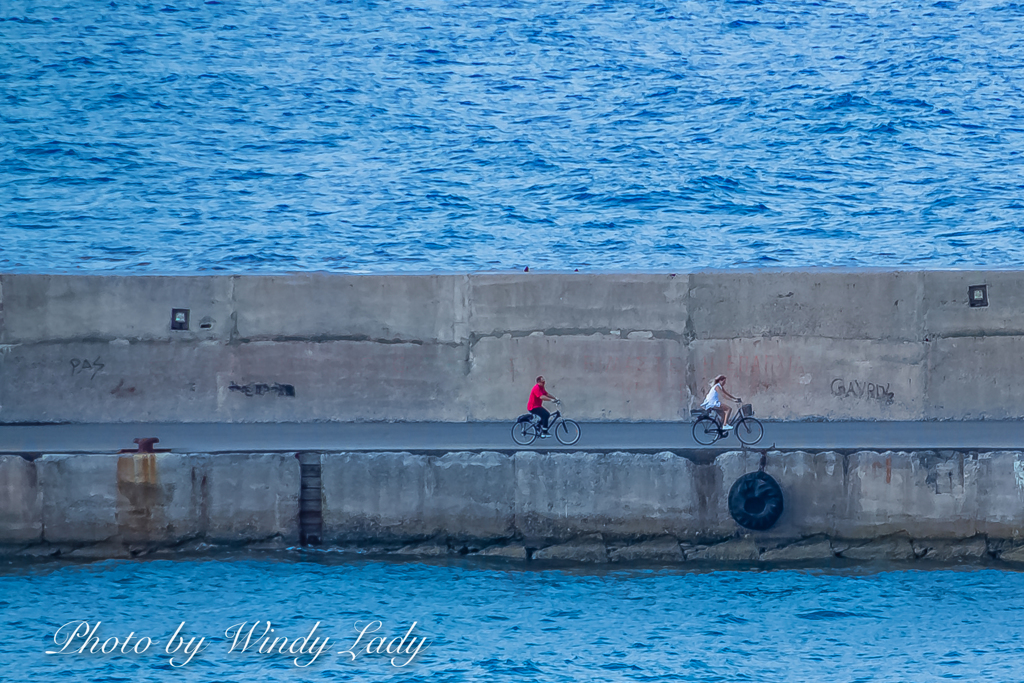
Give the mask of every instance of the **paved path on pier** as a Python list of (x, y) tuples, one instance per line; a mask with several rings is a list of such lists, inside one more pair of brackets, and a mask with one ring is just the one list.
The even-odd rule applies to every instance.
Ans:
[[(494, 423), (370, 423), (176, 424), (156, 423), (50, 425), (17, 426), (0, 425), (0, 453), (111, 453), (123, 448), (134, 448), (134, 437), (158, 437), (157, 447), (177, 452), (340, 450), (522, 450), (510, 439), (511, 422)], [(754, 448), (809, 449), (1001, 449), (1024, 450), (1024, 421), (990, 421), (978, 422), (765, 422), (765, 438)], [(664, 450), (702, 448), (692, 440), (690, 423), (582, 423), (582, 438), (571, 450)], [(567, 450), (552, 438), (535, 442), (528, 450)], [(734, 435), (716, 443), (714, 449), (741, 447)]]

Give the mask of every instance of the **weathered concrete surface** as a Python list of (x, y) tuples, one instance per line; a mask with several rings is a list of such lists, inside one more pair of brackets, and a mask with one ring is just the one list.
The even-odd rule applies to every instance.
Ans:
[(245, 542), (280, 537), (289, 542), (297, 542), (299, 535), (299, 513), (300, 469), (298, 459), (291, 455), (238, 453), (234, 454), (220, 454), (205, 458), (204, 505), (205, 535), (214, 542), (229, 543)]
[(936, 339), (930, 344), (927, 401), (924, 412), (928, 418), (947, 419), (1011, 419), (1020, 417), (1024, 403), (1024, 382), (1020, 382), (1021, 364), (1019, 360), (1024, 354), (1024, 336), (1014, 335), (995, 337), (967, 337)]
[(465, 292), (467, 276), (392, 276), (370, 275), (355, 277), (341, 277), (325, 273), (253, 277), (233, 276), (237, 334), (242, 339), (274, 340), (278, 339), (318, 341), (326, 340), (376, 341), (386, 343), (402, 341), (421, 343), (430, 342), (453, 343), (465, 340)]
[[(790, 336), (838, 340), (920, 341), (925, 334), (923, 323), (926, 312), (923, 306), (925, 271), (892, 271), (859, 269), (814, 269), (801, 271), (706, 271), (691, 275), (690, 308), (694, 334), (698, 339), (721, 339)], [(965, 309), (967, 287), (962, 288)]]
[(829, 560), (836, 555), (828, 536), (815, 536), (792, 543), (782, 545), (774, 548), (768, 547), (762, 550), (759, 555), (759, 560), (766, 562), (786, 562), (809, 563)]
[(70, 341), (65, 343), (14, 345), (1, 355), (2, 379), (0, 414), (9, 422), (30, 421), (57, 422), (67, 421), (116, 422), (131, 414), (141, 421), (194, 421), (194, 416), (204, 413), (212, 417), (218, 413), (218, 372), (232, 359), (227, 347), (204, 342), (193, 344), (164, 342), (134, 343), (121, 339), (109, 341)]
[(514, 460), (496, 452), (477, 453), (450, 453), (442, 457), (397, 453), (349, 453), (325, 454), (322, 461), (323, 511), (323, 534), (326, 542), (403, 541), (428, 538), (443, 534), (458, 538), (510, 538), (514, 532), (513, 508)]
[(450, 554), (450, 550), (448, 544), (440, 540), (436, 540), (423, 543), (407, 545), (393, 552), (392, 554), (419, 557), (435, 557), (446, 556)]
[(116, 459), (117, 495), (115, 517), (119, 539), (128, 545), (173, 545), (189, 539), (202, 536), (206, 530), (204, 514), (208, 509), (205, 498), (204, 481), (207, 471), (205, 459), (197, 457), (183, 458), (166, 453), (122, 455)]
[[(448, 538), (449, 554), (467, 539), (486, 533), (495, 545), (478, 554), (521, 557), (529, 547), (534, 561), (623, 562), (743, 562), (808, 563), (834, 559), (957, 562), (991, 561), (1005, 553), (1008, 562), (1024, 562), (1024, 544), (1019, 541), (1024, 520), (1024, 454), (1018, 452), (876, 453), (795, 452), (767, 454), (766, 469), (782, 486), (786, 502), (784, 514), (770, 530), (756, 533), (739, 528), (729, 515), (726, 498), (734, 480), (757, 467), (760, 453), (727, 452), (708, 464), (698, 464), (668, 452), (657, 455), (569, 453), (521, 452), (511, 456), (490, 455), (504, 461), (499, 482), (514, 471), (514, 484), (499, 490), (494, 480), (482, 481), (474, 491), (505, 512), (502, 501), (513, 503), (511, 525), (487, 532), (468, 514), (439, 515), (436, 508), (451, 506), (451, 488), (438, 495), (424, 481), (432, 459), (472, 464), (472, 453), (452, 453), (440, 458), (391, 453), (327, 456), (338, 460), (330, 482), (325, 468), (325, 528), (346, 529), (329, 535), (335, 542), (366, 545), (383, 539), (424, 539), (434, 550), (444, 545), (438, 538)], [(386, 485), (372, 486), (375, 477)], [(464, 487), (471, 477), (457, 480)], [(522, 539), (505, 545), (506, 539)]]
[(632, 332), (648, 332), (661, 338), (685, 338), (687, 334), (688, 307), (690, 302), (689, 275), (618, 274), (614, 276), (587, 274), (558, 275), (552, 274), (497, 274), (483, 273), (469, 276), (469, 322), (471, 334), (477, 337), (497, 337), (541, 332), (549, 336), (569, 335), (578, 336), (614, 334), (624, 339)]
[(536, 551), (533, 556), (534, 560), (565, 561), (583, 563), (608, 563), (608, 553), (602, 534), (593, 534), (565, 543), (547, 546)]
[(905, 534), (894, 534), (894, 535), (858, 543), (849, 543), (838, 546), (833, 544), (833, 549), (837, 555), (846, 559), (861, 560), (874, 560), (879, 559), (895, 561), (905, 561), (915, 559), (916, 556), (911, 538)]
[(525, 547), (521, 544), (511, 544), (507, 545), (492, 546), (481, 550), (474, 554), (483, 557), (490, 557), (520, 560), (528, 560), (528, 555)]
[[(983, 536), (979, 536), (960, 540), (938, 539), (929, 539), (922, 541), (914, 541), (913, 548), (915, 557), (940, 562), (977, 561), (987, 556), (989, 552), (987, 539)], [(1012, 559), (1004, 556), (1000, 559), (1007, 560)]]
[(751, 562), (759, 560), (759, 549), (755, 539), (748, 537), (730, 539), (707, 546), (696, 546), (685, 549), (686, 560), (724, 563), (739, 562)]
[(41, 494), (37, 479), (37, 471), (34, 465), (18, 456), (0, 456), (0, 544), (26, 544), (37, 543), (42, 540), (42, 515)]
[[(1019, 336), (1024, 335), (1024, 318), (1020, 315), (1024, 307), (1024, 270), (1008, 271), (923, 271), (923, 294), (921, 305), (925, 334), (934, 337)], [(988, 289), (989, 306), (973, 308), (969, 307), (968, 286), (986, 284)]]
[[(769, 530), (760, 534), (766, 538), (802, 538), (822, 534), (837, 535), (837, 522), (847, 519), (849, 500), (844, 473), (845, 457), (833, 452), (812, 453), (797, 451), (768, 457), (766, 472), (777, 480), (785, 495), (784, 511), (777, 523)], [(728, 496), (733, 483), (745, 473), (757, 470), (760, 454), (756, 452), (731, 452), (718, 457), (713, 468), (715, 485), (709, 493), (708, 516), (704, 525), (710, 535), (721, 537), (735, 532), (736, 526), (728, 511)]]
[(756, 406), (757, 416), (775, 419), (799, 419), (812, 415), (856, 415), (857, 419), (882, 420), (898, 415), (907, 420), (920, 420), (926, 417), (925, 390), (928, 374), (928, 345), (920, 342), (880, 340), (845, 340), (840, 343), (830, 338), (788, 336), (784, 337), (739, 338), (694, 341), (690, 346), (697, 375), (713, 377), (719, 372), (730, 377), (726, 386), (731, 392)]
[(215, 415), (224, 421), (289, 422), (326, 421), (344, 415), (353, 420), (386, 420), (395, 405), (403, 404), (405, 419), (424, 421), (465, 421), (466, 409), (458, 394), (459, 384), (453, 376), (452, 369), (461, 367), (464, 355), (459, 348), (446, 344), (378, 343), (366, 341), (294, 341), (280, 342), (262, 341), (243, 344), (230, 357), (228, 366), (218, 371)]
[[(527, 391), (541, 373), (575, 419), (685, 421), (706, 392), (709, 379), (721, 371), (730, 376), (730, 390), (755, 405), (758, 416), (769, 419), (894, 420), (1018, 419), (1024, 416), (1024, 384), (1017, 360), (1024, 348), (1024, 275), (1015, 271), (888, 271), (872, 269), (812, 269), (800, 271), (723, 271), (671, 274), (497, 273), (387, 276), (324, 274), (196, 276), (192, 277), (0, 274), (0, 422), (130, 422), (443, 421), (506, 420), (524, 411)], [(988, 285), (988, 307), (969, 307), (968, 286)], [(190, 310), (189, 330), (171, 330), (171, 311), (177, 307)]]
[(522, 452), (510, 455), (493, 452), (453, 452), (438, 456), (405, 452), (304, 454), (306, 466), (320, 467), (319, 499), (300, 501), (300, 463), (293, 454), (249, 453), (218, 454), (48, 455), (31, 462), (13, 455), (0, 458), (0, 552), (35, 555), (61, 553), (92, 557), (126, 556), (179, 546), (197, 549), (196, 543), (287, 548), (298, 540), (300, 510), (321, 515), (323, 543), (413, 557), (437, 557), (458, 554), (582, 562), (808, 562), (832, 559), (957, 562), (1024, 562), (1024, 452), (769, 452), (764, 455), (765, 472), (777, 479), (786, 500), (783, 514), (770, 530), (754, 532), (739, 527), (728, 512), (728, 492), (739, 477), (760, 467), (761, 452), (730, 452), (700, 463), (675, 454)]
[[(205, 414), (208, 419), (230, 422), (296, 422), (333, 419), (342, 414), (352, 419), (371, 420), (387, 417), (391, 407), (415, 395), (404, 414), (409, 420), (458, 421), (466, 420), (466, 404), (458, 399), (458, 385), (448, 374), (462, 362), (459, 349), (447, 345), (379, 344), (368, 342), (252, 342), (238, 348), (208, 343), (187, 344), (175, 343), (132, 344), (122, 341), (12, 346), (3, 357), (4, 405), (2, 412), (7, 422), (64, 421), (115, 422), (129, 414), (133, 420), (190, 422)], [(58, 387), (38, 380), (52, 375)]]
[(14, 488), (6, 500), (24, 505), (22, 509), (0, 508), (0, 543), (36, 541), (61, 549), (93, 544), (139, 550), (176, 545), (194, 538), (216, 543), (241, 544), (275, 537), (294, 543), (298, 538), (299, 465), (294, 455), (262, 454), (182, 455), (162, 453), (125, 455), (48, 455), (31, 462), (16, 456), (4, 456), (0, 466), (0, 481)]
[(35, 463), (42, 500), (44, 540), (49, 543), (87, 544), (106, 541), (118, 535), (117, 515), (118, 491), (117, 467), (119, 458), (115, 455), (101, 456), (50, 455), (39, 459)]
[(659, 562), (680, 562), (685, 559), (678, 540), (669, 535), (620, 547), (613, 548), (608, 551), (608, 559), (612, 562), (636, 562), (640, 561)]
[(961, 453), (942, 456), (932, 453), (879, 453), (865, 452), (848, 456), (849, 488), (848, 498), (854, 506), (844, 522), (837, 525), (836, 533), (844, 536), (865, 538), (888, 533), (905, 532), (919, 537), (941, 525), (946, 531), (945, 537), (966, 538), (981, 533), (1012, 539), (1020, 533), (1023, 513), (1019, 453), (992, 453), (973, 456)]
[[(128, 340), (135, 342), (225, 340), (231, 338), (233, 277), (185, 276), (149, 276), (5, 274), (0, 276), (3, 298), (2, 344), (12, 344)], [(188, 331), (171, 331), (170, 326), (171, 311), (175, 308), (190, 309), (192, 323)]]
[(526, 411), (525, 400), (539, 375), (545, 376), (549, 391), (560, 398), (565, 398), (570, 417), (630, 420), (688, 420), (692, 396), (686, 386), (686, 346), (678, 340), (638, 337), (622, 339), (615, 335), (597, 334), (586, 336), (538, 335), (481, 339), (473, 344), (466, 396), (469, 400), (467, 412), (473, 419), (488, 420), (508, 419)]
[(542, 541), (566, 540), (578, 536), (602, 532), (607, 538), (624, 538), (667, 534), (679, 537), (699, 536), (702, 531), (702, 499), (697, 466), (689, 460), (667, 453), (652, 456), (623, 453), (602, 454), (570, 453), (541, 454), (521, 451), (515, 455), (515, 517), (518, 530), (526, 539)]

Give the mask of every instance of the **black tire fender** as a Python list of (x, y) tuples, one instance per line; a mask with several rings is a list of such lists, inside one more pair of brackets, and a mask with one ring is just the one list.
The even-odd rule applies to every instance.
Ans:
[(767, 530), (777, 522), (784, 509), (784, 498), (781, 488), (775, 479), (762, 471), (747, 473), (738, 478), (731, 487), (728, 498), (729, 511), (733, 519), (742, 527), (753, 530)]
[(516, 422), (519, 423), (532, 421), (534, 415), (531, 413), (527, 413), (519, 416)]

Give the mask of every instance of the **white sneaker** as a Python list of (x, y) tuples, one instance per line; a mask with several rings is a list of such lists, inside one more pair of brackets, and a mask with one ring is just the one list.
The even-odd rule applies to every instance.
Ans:
[(726, 430), (730, 430), (734, 429), (734, 425), (726, 425), (721, 429)]

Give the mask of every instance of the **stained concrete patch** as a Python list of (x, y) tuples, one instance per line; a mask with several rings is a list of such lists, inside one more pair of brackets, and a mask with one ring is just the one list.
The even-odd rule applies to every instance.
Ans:
[(915, 555), (920, 559), (942, 562), (957, 562), (965, 560), (973, 561), (988, 556), (988, 546), (987, 539), (981, 536), (968, 539), (931, 539), (924, 541), (914, 540), (913, 545)]
[(154, 454), (133, 454), (117, 457), (117, 488), (118, 492), (116, 516), (119, 536), (124, 543), (153, 544), (173, 544), (202, 534), (202, 484), (206, 470), (207, 457), (197, 455), (185, 456), (169, 453)]
[(695, 546), (691, 549), (686, 550), (685, 554), (688, 561), (710, 561), (733, 562), (755, 561), (759, 559), (759, 551), (752, 538), (739, 538), (708, 546)]
[(1024, 545), (1016, 546), (1004, 551), (999, 554), (999, 559), (1005, 562), (1016, 564), (1024, 564)]
[(522, 560), (527, 560), (527, 549), (522, 545), (508, 545), (506, 546), (495, 546), (481, 550), (473, 555), (475, 556), (492, 557), (497, 557)]
[(405, 452), (328, 453), (323, 457), (323, 537), (326, 542), (357, 543), (391, 540), (401, 543), (442, 534), (459, 540), (509, 538), (513, 529), (514, 471), (512, 459), (497, 452), (478, 452), (451, 452), (439, 458)]
[(206, 534), (212, 541), (229, 543), (262, 541), (280, 536), (290, 542), (297, 542), (299, 537), (299, 518), (300, 467), (298, 460), (292, 455), (269, 453), (227, 453), (209, 457), (206, 466), (204, 484), (207, 523)]
[(916, 559), (916, 555), (910, 539), (904, 536), (889, 536), (845, 548), (838, 553), (842, 558), (857, 560), (886, 560), (903, 561)]
[(62, 553), (62, 557), (69, 557), (79, 559), (128, 559), (131, 555), (127, 547), (119, 543), (101, 543), (90, 545), (77, 548), (67, 553)]
[(75, 549), (74, 546), (61, 544), (53, 544), (43, 543), (45, 544), (31, 546), (20, 550), (17, 555), (27, 557), (59, 557), (67, 555)]
[(421, 557), (436, 557), (449, 555), (450, 553), (447, 543), (439, 541), (429, 541), (423, 543), (407, 545), (393, 552), (394, 555), (401, 555)]
[(118, 455), (47, 455), (35, 461), (42, 499), (43, 533), (44, 540), (51, 543), (96, 543), (118, 536), (117, 513), (117, 471)]
[(606, 547), (600, 533), (580, 538), (570, 542), (547, 547), (536, 551), (533, 556), (533, 560), (555, 560), (588, 563), (608, 563), (608, 556)]
[(768, 562), (810, 562), (834, 558), (834, 553), (831, 543), (828, 538), (817, 537), (780, 547), (767, 549), (761, 553), (760, 560)]
[(29, 549), (37, 546), (25, 544), (27, 543), (18, 544), (0, 543), (0, 557), (8, 557), (18, 555)]
[(563, 542), (590, 534), (600, 533), (626, 538), (666, 535), (686, 538), (700, 529), (699, 491), (694, 472), (698, 467), (691, 461), (667, 452), (652, 455), (620, 452), (602, 454), (581, 452), (569, 453), (546, 453), (518, 452), (514, 457), (515, 527), (523, 537)]
[(0, 455), (0, 543), (11, 544), (40, 542), (42, 538), (42, 498), (38, 484), (35, 464), (30, 462), (19, 456), (9, 455)]
[(613, 549), (607, 554), (610, 562), (646, 561), (669, 562), (684, 562), (684, 557), (679, 542), (676, 538), (669, 536), (662, 537)]

